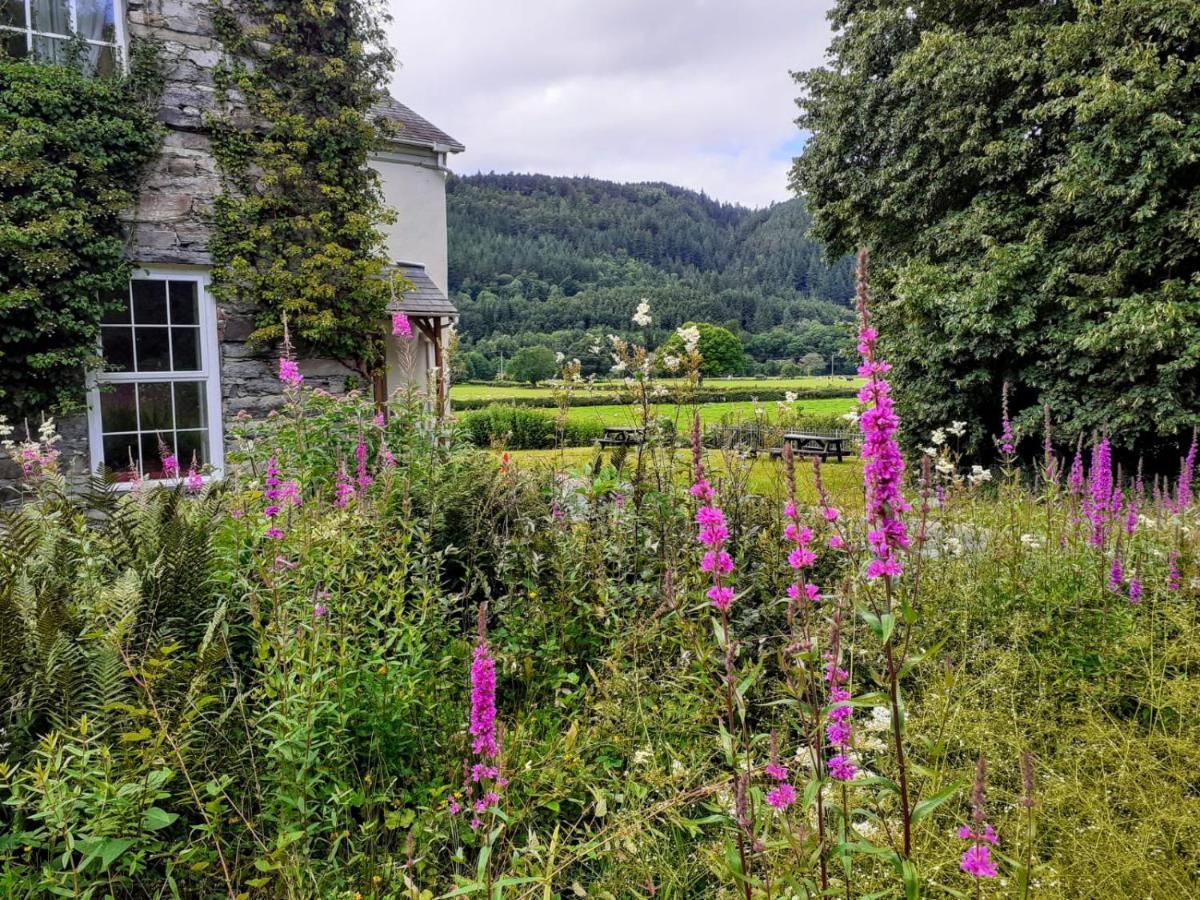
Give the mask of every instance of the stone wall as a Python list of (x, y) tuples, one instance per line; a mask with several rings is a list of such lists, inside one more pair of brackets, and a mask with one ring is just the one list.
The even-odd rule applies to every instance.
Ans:
[[(129, 258), (143, 264), (206, 267), (212, 264), (207, 245), (212, 231), (212, 210), (222, 188), (206, 119), (218, 108), (214, 74), (223, 50), (214, 33), (209, 0), (125, 0), (129, 38), (156, 41), (165, 78), (157, 118), (167, 127), (161, 151), (144, 173), (138, 203), (126, 216)], [(245, 341), (253, 329), (254, 309), (223, 303), (218, 310), (218, 341), (221, 349), (220, 376), (226, 424), (242, 409), (260, 417), (283, 403), (274, 350), (252, 350)], [(90, 467), (86, 416), (78, 415), (60, 421), (62, 464), (75, 476), (82, 477)], [(348, 370), (332, 360), (300, 361), (308, 384), (338, 393), (344, 390)], [(0, 488), (18, 472), (0, 455)]]

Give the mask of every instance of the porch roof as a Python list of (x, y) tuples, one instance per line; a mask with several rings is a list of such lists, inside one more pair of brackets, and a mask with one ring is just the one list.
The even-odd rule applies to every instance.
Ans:
[(443, 318), (457, 318), (459, 314), (457, 309), (430, 278), (422, 264), (398, 262), (389, 271), (399, 273), (414, 286), (389, 305), (388, 312), (402, 312), (409, 316)]

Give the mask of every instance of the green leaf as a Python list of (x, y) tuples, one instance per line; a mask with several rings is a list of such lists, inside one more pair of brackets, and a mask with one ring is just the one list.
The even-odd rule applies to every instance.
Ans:
[(961, 789), (963, 782), (959, 781), (940, 791), (931, 797), (918, 803), (913, 809), (911, 817), (912, 824), (916, 824), (926, 817), (948, 800)]
[(144, 813), (142, 824), (143, 828), (149, 831), (155, 831), (160, 830), (169, 826), (179, 818), (179, 814), (166, 811), (157, 807), (151, 807)]

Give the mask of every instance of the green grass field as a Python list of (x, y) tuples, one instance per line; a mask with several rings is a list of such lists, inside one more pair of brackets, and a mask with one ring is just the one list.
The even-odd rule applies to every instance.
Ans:
[[(748, 487), (757, 494), (777, 500), (786, 495), (782, 461), (764, 456), (752, 460), (728, 459), (723, 451), (710, 451), (706, 454), (707, 464), (713, 475), (719, 477), (728, 472), (730, 466), (749, 466)], [(596, 448), (566, 448), (561, 450), (510, 451), (510, 457), (518, 466), (535, 469), (551, 468), (563, 472), (578, 470), (597, 459)], [(822, 478), (826, 488), (839, 505), (859, 504), (862, 499), (862, 462), (855, 457), (840, 464), (831, 462), (822, 466)], [(803, 502), (815, 503), (818, 499), (807, 469), (797, 480), (798, 495)], [(677, 478), (683, 481), (690, 477), (690, 449), (678, 449), (676, 453)], [(611, 452), (605, 452), (602, 457), (607, 463), (611, 458)]]
[[(767, 401), (756, 404), (750, 400), (737, 402), (710, 403), (699, 406), (703, 425), (720, 424), (724, 419), (731, 422), (752, 420), (756, 417), (755, 407), (759, 407), (767, 420), (772, 422), (779, 418), (778, 402)], [(603, 426), (631, 426), (640, 424), (640, 412), (631, 405), (612, 405), (570, 408), (567, 419), (574, 424), (595, 424)], [(845, 414), (853, 409), (854, 401), (851, 397), (800, 401), (789, 406), (790, 415), (835, 416)], [(692, 416), (691, 407), (672, 404), (661, 404), (655, 408), (657, 416), (675, 419), (678, 428), (685, 429)]]
[[(839, 376), (834, 378), (819, 377), (709, 379), (703, 384), (706, 389), (718, 390), (723, 387), (747, 389), (758, 387), (777, 390), (806, 390), (835, 387), (858, 387), (860, 379)], [(545, 385), (534, 388), (527, 386), (470, 384), (454, 384), (450, 392), (452, 400), (491, 400), (502, 401), (536, 397), (553, 398), (553, 388)], [(580, 390), (618, 394), (622, 387), (621, 382), (607, 381)], [(673, 379), (659, 379), (659, 383), (670, 386), (679, 382)]]

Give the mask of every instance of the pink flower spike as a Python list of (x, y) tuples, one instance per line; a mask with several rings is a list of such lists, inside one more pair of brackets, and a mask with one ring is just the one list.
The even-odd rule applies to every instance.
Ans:
[(410, 339), (414, 336), (411, 322), (407, 316), (401, 312), (393, 313), (392, 320), (392, 335)]
[(777, 810), (784, 811), (789, 807), (796, 802), (796, 793), (794, 787), (786, 783), (779, 785), (767, 794), (766, 801)]

